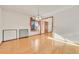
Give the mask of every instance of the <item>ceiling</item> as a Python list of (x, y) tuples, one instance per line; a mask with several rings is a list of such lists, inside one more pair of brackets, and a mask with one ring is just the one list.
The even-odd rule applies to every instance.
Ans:
[[(0, 7), (4, 9), (11, 10), (13, 11), (19, 12), (30, 16), (36, 16), (38, 14), (38, 8), (39, 8), (39, 13), (41, 16), (46, 16), (47, 15), (47, 16), (51, 16), (51, 14), (55, 13), (56, 11), (62, 10), (62, 9), (65, 9), (70, 7), (73, 7), (68, 5), (1, 5)], [(48, 14), (48, 15), (47, 15)]]

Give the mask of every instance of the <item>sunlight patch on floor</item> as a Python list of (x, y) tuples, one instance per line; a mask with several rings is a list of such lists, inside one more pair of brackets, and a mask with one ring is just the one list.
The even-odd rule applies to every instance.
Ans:
[(55, 33), (54, 36), (54, 38), (50, 37), (48, 37), (48, 39), (55, 40), (55, 41), (64, 43), (76, 46), (79, 46), (79, 45), (78, 45), (71, 41), (67, 39), (65, 39), (61, 36)]

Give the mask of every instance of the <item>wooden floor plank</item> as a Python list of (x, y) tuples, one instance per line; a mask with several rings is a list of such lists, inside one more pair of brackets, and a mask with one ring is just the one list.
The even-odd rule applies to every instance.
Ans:
[(60, 42), (58, 45), (54, 45), (54, 41), (56, 40), (51, 40), (47, 37), (51, 37), (52, 39), (52, 33), (48, 33), (44, 34), (33, 36), (26, 38), (19, 39), (5, 42), (2, 43), (0, 47), (0, 54), (63, 54), (67, 53), (65, 54), (70, 53), (79, 53), (79, 46), (75, 46), (66, 44), (64, 46), (62, 43), (60, 47), (59, 44), (60, 46)]

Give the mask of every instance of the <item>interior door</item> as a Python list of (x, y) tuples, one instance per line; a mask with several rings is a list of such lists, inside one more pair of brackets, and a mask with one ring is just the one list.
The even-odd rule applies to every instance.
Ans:
[(45, 33), (49, 32), (48, 31), (48, 22), (45, 22), (45, 27), (44, 25), (45, 29)]

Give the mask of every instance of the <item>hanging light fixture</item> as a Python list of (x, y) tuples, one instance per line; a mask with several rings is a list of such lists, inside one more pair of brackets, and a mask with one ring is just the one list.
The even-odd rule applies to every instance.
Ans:
[(35, 19), (35, 20), (39, 20), (38, 21), (42, 19), (42, 18), (39, 14), (39, 6), (37, 11), (38, 13)]

